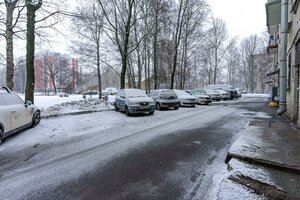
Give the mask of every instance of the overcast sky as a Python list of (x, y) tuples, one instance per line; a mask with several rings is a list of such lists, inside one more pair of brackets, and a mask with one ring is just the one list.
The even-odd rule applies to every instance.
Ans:
[(252, 34), (258, 34), (266, 30), (266, 19), (265, 6), (266, 0), (207, 0), (210, 5), (213, 12), (214, 16), (222, 19), (225, 21), (230, 35), (233, 36), (237, 36), (241, 39), (248, 36)]

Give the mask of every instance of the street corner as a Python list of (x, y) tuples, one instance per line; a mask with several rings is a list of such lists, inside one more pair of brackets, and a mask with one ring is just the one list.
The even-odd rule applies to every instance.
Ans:
[(299, 130), (293, 128), (291, 124), (289, 123), (277, 121), (251, 121), (249, 125), (239, 138), (236, 140), (230, 148), (227, 155), (226, 162), (227, 164), (231, 158), (234, 158), (264, 165), (267, 165), (284, 170), (300, 173), (300, 149), (298, 143), (300, 140), (300, 134)]
[(300, 174), (290, 172), (265, 166), (259, 165), (245, 161), (233, 158), (228, 163), (228, 170), (230, 174), (228, 178), (232, 182), (240, 185), (249, 189), (256, 194), (265, 198), (261, 199), (277, 199), (281, 200), (285, 199), (300, 199), (300, 193), (299, 189), (300, 185)]

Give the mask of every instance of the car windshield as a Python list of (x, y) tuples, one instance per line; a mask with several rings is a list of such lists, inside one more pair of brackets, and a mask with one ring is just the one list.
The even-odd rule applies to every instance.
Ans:
[(206, 92), (211, 93), (218, 93), (214, 91), (215, 90), (209, 89), (205, 89)]
[(190, 92), (192, 95), (199, 95), (204, 94), (199, 92), (200, 91), (195, 90)]
[(137, 97), (147, 97), (146, 93), (144, 91), (136, 89), (132, 89), (134, 90), (126, 90), (125, 93), (126, 93), (126, 97), (130, 98)]
[(188, 93), (182, 90), (174, 90), (174, 92), (178, 95), (190, 95)]
[(205, 90), (203, 89), (199, 89), (192, 91), (195, 92), (202, 94), (205, 94)]

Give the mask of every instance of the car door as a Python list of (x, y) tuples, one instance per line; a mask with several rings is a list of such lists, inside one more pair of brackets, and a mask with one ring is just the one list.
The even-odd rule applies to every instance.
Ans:
[(11, 119), (12, 129), (16, 129), (21, 127), (29, 123), (30, 120), (28, 118), (29, 114), (27, 109), (25, 106), (23, 101), (20, 97), (13, 93), (9, 93), (7, 94), (3, 94), (3, 97), (7, 104), (10, 110), (11, 114)]
[(2, 94), (0, 94), (0, 122), (4, 127), (4, 133), (8, 132), (12, 130), (12, 117), (9, 106), (6, 103), (6, 102), (2, 96)]
[(120, 100), (119, 104), (122, 110), (125, 110), (125, 107), (126, 95), (124, 90), (120, 92), (119, 100)]
[(115, 99), (115, 101), (116, 105), (119, 109), (124, 110), (125, 104), (125, 94), (124, 90), (120, 90), (122, 91), (119, 91)]

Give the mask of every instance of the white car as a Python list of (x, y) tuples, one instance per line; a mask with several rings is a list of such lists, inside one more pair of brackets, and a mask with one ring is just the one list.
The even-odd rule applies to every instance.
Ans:
[(171, 90), (167, 89), (161, 89), (157, 90), (154, 90), (150, 92), (149, 97), (150, 97), (155, 101), (156, 107), (157, 110), (161, 110), (163, 108), (173, 108), (176, 110), (179, 108), (180, 104), (180, 102), (175, 92)]
[(230, 93), (223, 90), (213, 90), (217, 92), (221, 95), (221, 99), (224, 100), (228, 100), (232, 97), (230, 97)]
[(34, 105), (29, 101), (24, 102), (18, 95), (12, 92), (8, 88), (4, 87), (0, 89), (0, 143), (2, 143), (3, 139), (21, 130), (29, 127), (33, 127), (39, 124), (41, 115), (40, 116), (40, 111), (38, 107)]
[[(106, 89), (102, 91), (102, 98), (105, 100), (109, 100), (110, 97), (108, 96), (115, 95), (119, 92), (118, 91), (116, 88), (112, 87), (107, 87)], [(111, 100), (110, 101), (111, 103)]]
[(197, 103), (197, 98), (191, 95), (185, 91), (183, 90), (173, 90), (176, 94), (178, 97), (180, 101), (180, 106), (188, 106), (195, 107)]
[(193, 91), (189, 91), (189, 92), (191, 95), (196, 97), (198, 101), (198, 104), (207, 105), (212, 102), (212, 98), (208, 95), (206, 95), (204, 90), (191, 90)]
[(211, 89), (204, 89), (206, 94), (210, 96), (212, 99), (213, 100), (220, 101), (221, 99), (221, 94)]

